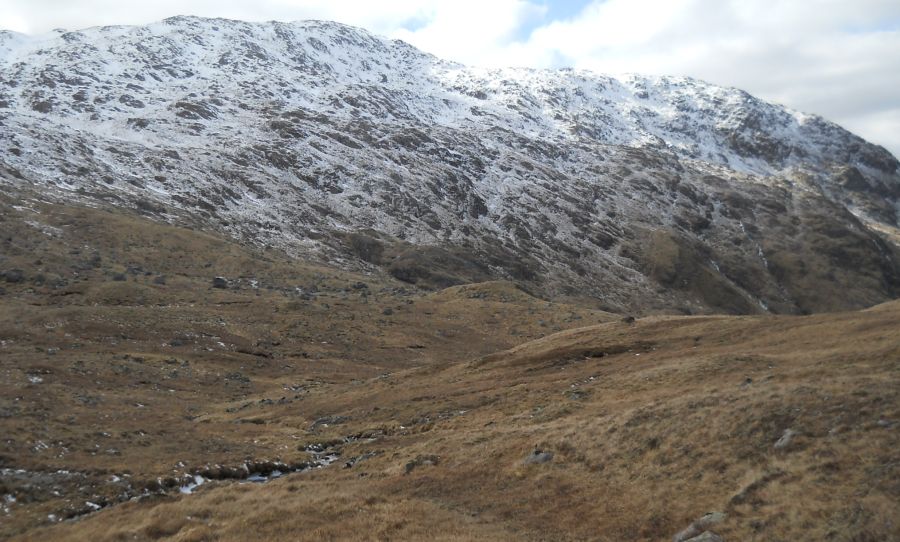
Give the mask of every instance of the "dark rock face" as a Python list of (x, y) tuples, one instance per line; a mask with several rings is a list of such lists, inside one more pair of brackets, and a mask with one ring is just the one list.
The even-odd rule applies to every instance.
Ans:
[[(857, 308), (900, 295), (900, 260), (896, 247), (873, 230), (897, 234), (900, 199), (900, 165), (891, 154), (824, 120), (765, 103), (743, 92), (685, 78), (600, 76), (571, 70), (478, 70), (453, 64), (355, 28), (320, 22), (255, 24), (181, 17), (145, 27), (88, 29), (76, 40), (49, 40), (38, 50), (25, 50), (11, 33), (0, 45), (0, 69), (3, 127), (0, 133), (0, 184), (37, 186), (49, 197), (114, 203), (160, 220), (189, 216), (189, 222), (254, 243), (277, 246), (295, 254), (362, 268), (377, 268), (424, 289), (498, 278), (516, 280), (542, 295), (592, 297), (612, 310), (746, 313), (764, 311), (796, 313)], [(95, 129), (72, 130), (72, 120)]]
[(19, 269), (12, 269), (4, 272), (2, 274), (6, 282), (11, 283), (20, 283), (25, 280), (25, 276), (23, 270)]

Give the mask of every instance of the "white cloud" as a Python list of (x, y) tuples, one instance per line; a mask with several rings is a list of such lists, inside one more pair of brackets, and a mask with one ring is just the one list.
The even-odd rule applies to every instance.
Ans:
[(428, 6), (437, 2), (414, 0), (399, 0), (391, 2), (308, 0), (258, 0), (254, 1), (230, 0), (155, 0), (147, 2), (112, 0), (0, 0), (0, 27), (27, 33), (41, 33), (56, 28), (77, 29), (92, 26), (115, 24), (144, 24), (175, 15), (192, 15), (231, 18), (251, 21), (319, 19), (334, 20), (365, 27), (376, 32), (387, 32), (428, 10)]
[(468, 64), (490, 65), (505, 61), (506, 49), (513, 41), (518, 30), (529, 20), (540, 19), (546, 11), (545, 7), (523, 0), (458, 0), (453, 2), (433, 2), (426, 14), (428, 20), (420, 27), (412, 30), (400, 29), (390, 33), (391, 37), (404, 40), (442, 58), (463, 61)]
[(120, 0), (0, 0), (0, 27), (37, 34), (56, 27), (77, 28), (106, 24), (140, 24), (179, 14), (214, 16), (258, 21), (269, 20), (329, 19), (360, 26), (389, 37), (400, 38), (438, 56), (474, 65), (552, 67), (565, 65), (602, 71), (689, 75), (719, 84), (740, 87), (763, 98), (830, 118), (900, 155), (900, 21), (900, 3), (895, 0), (802, 0), (583, 0), (584, 8), (566, 20), (550, 20), (552, 0), (400, 0), (385, 2), (357, 0), (158, 0), (151, 2), (124, 2)]

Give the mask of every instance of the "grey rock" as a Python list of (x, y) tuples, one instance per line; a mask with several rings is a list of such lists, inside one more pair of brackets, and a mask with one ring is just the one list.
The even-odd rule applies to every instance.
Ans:
[(4, 272), (3, 274), (7, 283), (20, 283), (24, 281), (24, 272), (20, 269), (12, 269)]
[(353, 467), (358, 463), (379, 455), (380, 452), (376, 451), (372, 451), (352, 458), (345, 462), (343, 468), (348, 469)]
[(346, 422), (350, 420), (349, 416), (335, 415), (327, 416), (321, 417), (315, 420), (310, 426), (309, 430), (314, 430), (320, 427), (326, 427), (332, 425), (338, 425)]
[(212, 287), (215, 288), (224, 289), (228, 287), (228, 280), (223, 277), (215, 277), (212, 281)]
[[(694, 521), (685, 529), (677, 534), (673, 538), (673, 542), (683, 542), (694, 541), (701, 536), (707, 535), (707, 529), (712, 526), (720, 523), (726, 519), (727, 515), (721, 512), (708, 512), (703, 516)], [(721, 540), (719, 537), (712, 539), (699, 539), (709, 542), (715, 540)], [(712, 533), (708, 533), (714, 536), (719, 536)]]
[(439, 464), (440, 457), (436, 455), (419, 455), (413, 460), (407, 463), (404, 468), (404, 473), (408, 475), (416, 468), (422, 466), (435, 466)]
[(527, 464), (541, 464), (546, 463), (552, 461), (554, 456), (553, 452), (547, 451), (543, 451), (539, 449), (535, 449), (525, 458), (524, 462), (527, 466)]
[(244, 384), (250, 384), (251, 382), (250, 378), (246, 376), (239, 372), (235, 371), (227, 374), (224, 377), (225, 380), (239, 383)]
[(788, 448), (791, 444), (794, 438), (797, 434), (797, 432), (790, 428), (785, 430), (782, 436), (775, 442), (774, 447), (777, 450), (782, 450)]

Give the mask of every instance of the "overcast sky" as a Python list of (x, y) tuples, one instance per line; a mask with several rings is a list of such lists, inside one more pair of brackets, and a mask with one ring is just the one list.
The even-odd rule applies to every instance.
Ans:
[(223, 17), (255, 21), (315, 19), (334, 20), (366, 28), (381, 35), (403, 39), (440, 57), (472, 65), (588, 68), (603, 73), (627, 72), (692, 76), (717, 84), (740, 87), (760, 97), (807, 112), (821, 114), (900, 156), (900, 0), (382, 0), (157, 0), (134, 2), (126, 0), (0, 0), (0, 28), (37, 35), (55, 28), (77, 29), (95, 25), (145, 23), (180, 14)]

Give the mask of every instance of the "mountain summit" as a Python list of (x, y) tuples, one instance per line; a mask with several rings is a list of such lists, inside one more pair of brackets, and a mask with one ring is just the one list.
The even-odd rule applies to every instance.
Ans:
[(610, 310), (705, 312), (807, 312), (864, 307), (900, 294), (900, 260), (896, 246), (900, 197), (900, 164), (890, 153), (823, 119), (759, 100), (744, 92), (682, 77), (608, 76), (575, 70), (479, 69), (442, 61), (403, 42), (384, 39), (357, 28), (329, 22), (255, 23), (176, 16), (147, 26), (94, 28), (35, 37), (0, 32), (0, 182), (11, 189), (38, 189), (45, 197), (125, 207), (157, 219), (226, 232), (237, 239), (364, 270), (384, 269), (396, 278), (428, 288), (499, 278), (510, 279), (548, 297), (593, 297)]

